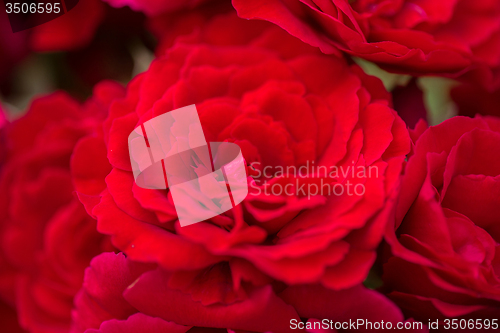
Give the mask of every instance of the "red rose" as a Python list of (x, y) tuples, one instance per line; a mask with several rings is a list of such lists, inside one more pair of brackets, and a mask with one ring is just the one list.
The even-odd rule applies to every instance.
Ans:
[(70, 50), (84, 47), (90, 43), (96, 31), (104, 16), (104, 6), (100, 0), (80, 0), (76, 7), (71, 10), (67, 13), (53, 20), (35, 27), (31, 29), (29, 41), (30, 47), (33, 51), (41, 52), (48, 51), (55, 51)]
[[(317, 318), (346, 322), (360, 318), (370, 322), (381, 321), (394, 323), (403, 320), (400, 310), (380, 294), (360, 286), (336, 292), (317, 285), (307, 285), (291, 287), (282, 287), (267, 285), (255, 285), (241, 279), (247, 268), (218, 264), (207, 270), (192, 272), (168, 272), (149, 264), (135, 262), (121, 254), (103, 253), (93, 259), (90, 266), (85, 273), (85, 281), (82, 289), (75, 298), (72, 333), (85, 332), (89, 333), (134, 332), (154, 333), (163, 331), (184, 333), (193, 327), (204, 328), (219, 328), (225, 331), (288, 332), (302, 320), (298, 317), (307, 318), (313, 324)], [(371, 331), (360, 328), (361, 332)]]
[[(115, 9), (103, 4), (101, 0), (82, 0), (69, 12), (51, 21), (21, 32), (12, 33), (3, 2), (0, 6), (4, 12), (0, 12), (0, 90), (9, 101), (17, 100), (19, 82), (13, 86), (14, 81), (20, 81), (19, 77), (15, 78), (11, 74), (15, 73), (23, 77), (29, 73), (30, 66), (24, 66), (22, 60), (31, 52), (43, 52), (66, 51), (56, 56), (48, 56), (56, 62), (48, 64), (44, 61), (36, 66), (41, 66), (50, 71), (54, 71), (68, 78), (61, 80), (56, 80), (58, 85), (69, 91), (72, 95), (86, 97), (94, 84), (104, 79), (113, 79), (121, 81), (129, 80), (132, 75), (134, 64), (131, 52), (130, 40), (140, 39), (142, 43), (147, 38), (144, 23), (145, 16), (128, 9)], [(14, 71), (17, 64), (25, 70)]]
[(0, 106), (0, 129), (4, 129), (3, 128), (7, 123), (7, 118), (1, 105)]
[(8, 121), (4, 112), (1, 105), (0, 106), (0, 170), (1, 170), (5, 161), (6, 156), (7, 152), (7, 149), (5, 141), (5, 136), (4, 131), (5, 133), (4, 127), (7, 125)]
[(17, 313), (8, 305), (1, 301), (0, 302), (0, 321), (2, 324), (2, 328), (5, 332), (14, 333), (22, 333), (27, 332), (22, 329), (19, 325), (17, 318)]
[(267, 20), (276, 24), (303, 41), (319, 48), (326, 53), (335, 53), (337, 49), (379, 64), (388, 70), (416, 75), (428, 74), (457, 75), (472, 68), (483, 67), (477, 74), (481, 80), (487, 80), (491, 84), (491, 74), (484, 70), (489, 68), (496, 72), (496, 84), (500, 84), (500, 50), (497, 46), (500, 42), (500, 2), (493, 0), (470, 1), (466, 0), (446, 0), (438, 1), (408, 0), (370, 1), (366, 0), (348, 1), (344, 0), (332, 1), (293, 1), (265, 0), (255, 1), (233, 0), (233, 4), (241, 17)]
[(477, 118), (455, 117), (424, 131), (416, 141), (414, 152), (406, 166), (397, 208), (395, 228), (391, 226), (387, 234), (387, 240), (391, 246), (393, 255), (385, 265), (383, 278), (389, 297), (397, 303), (406, 314), (420, 320), (449, 318), (494, 319), (500, 317), (500, 225), (498, 221), (498, 209), (500, 202), (500, 118)]
[(91, 90), (93, 86), (103, 80), (116, 80), (122, 82), (127, 82), (131, 79), (134, 68), (138, 64), (134, 62), (134, 55), (143, 47), (138, 45), (146, 44), (151, 38), (147, 33), (144, 23), (145, 19), (144, 15), (133, 11), (128, 8), (116, 9), (100, 3), (104, 8), (104, 18), (98, 27), (91, 41), (82, 48), (64, 53), (64, 62), (78, 78), (77, 82), (82, 82), (84, 86), (75, 84), (65, 89), (70, 89), (71, 93), (77, 96), (87, 96), (87, 89)]
[(493, 91), (489, 91), (477, 85), (468, 83), (464, 83), (451, 90), (451, 94), (452, 100), (456, 103), (459, 115), (474, 117), (476, 114), (487, 115), (500, 116), (500, 88)]
[(404, 86), (396, 86), (391, 92), (393, 100), (393, 108), (397, 111), (399, 116), (403, 119), (408, 127), (414, 128), (420, 119), (427, 120), (427, 111), (425, 106), (423, 93), (419, 87), (416, 79), (413, 79)]
[(3, 1), (0, 5), (0, 84), (4, 84), (11, 78), (12, 70), (28, 53), (27, 41), (27, 33), (23, 32), (13, 33), (9, 21)]
[(212, 20), (214, 16), (220, 15), (222, 13), (235, 12), (229, 1), (214, 1), (212, 0), (193, 9), (189, 8), (182, 8), (176, 11), (163, 13), (148, 17), (146, 21), (146, 27), (151, 31), (158, 41), (158, 44), (155, 48), (155, 55), (159, 57), (163, 56), (174, 43), (179, 36), (183, 35), (187, 35), (200, 28), (206, 25), (208, 21)]
[(206, 2), (208, 0), (103, 0), (112, 6), (117, 7), (129, 6), (132, 10), (143, 12), (149, 16), (153, 16), (158, 15), (164, 13), (171, 12), (183, 8), (192, 8), (197, 6), (202, 3)]
[[(402, 163), (409, 148), (408, 134), (402, 121), (388, 105), (388, 96), (380, 81), (366, 75), (356, 66), (348, 66), (343, 59), (326, 56), (268, 23), (240, 20), (232, 13), (216, 17), (192, 34), (181, 38), (165, 56), (154, 61), (148, 71), (134, 79), (129, 85), (126, 97), (111, 103), (109, 118), (104, 123), (103, 141), (93, 137), (75, 152), (75, 159), (92, 161), (92, 168), (81, 167), (81, 183), (80, 198), (98, 222), (98, 231), (113, 236), (113, 243), (133, 260), (157, 263), (169, 270), (200, 270), (222, 262), (246, 267), (244, 279), (268, 282), (272, 279), (290, 284), (319, 282), (332, 289), (350, 288), (364, 281), (375, 258), (375, 251), (381, 239), (398, 182)], [(296, 177), (261, 179), (251, 182), (251, 193), (240, 207), (205, 222), (180, 228), (169, 191), (143, 189), (135, 185), (131, 169), (127, 138), (138, 125), (152, 117), (189, 104), (196, 104), (207, 141), (230, 141), (240, 146), (247, 163), (259, 162), (257, 171), (263, 171), (265, 167), (319, 165), (339, 168), (348, 174), (333, 179)], [(306, 186), (334, 182), (341, 185), (363, 184), (358, 190), (365, 189), (364, 195), (341, 195), (276, 195), (265, 193), (264, 186), (284, 186), (291, 182)], [(349, 173), (356, 166), (376, 169), (372, 177), (364, 178)], [(106, 189), (101, 191), (107, 165), (106, 154), (112, 169), (105, 179)], [(85, 157), (90, 151), (94, 154), (92, 160)]]
[(104, 249), (111, 249), (108, 239), (96, 232), (96, 222), (87, 215), (84, 208), (74, 195), (70, 167), (70, 159), (76, 142), (91, 131), (102, 118), (101, 110), (96, 108), (97, 102), (88, 105), (85, 109), (65, 94), (56, 93), (33, 101), (26, 115), (6, 127), (7, 161), (1, 170), (0, 179), (0, 246), (0, 296), (7, 302), (16, 307), (21, 326), (33, 332), (61, 332), (69, 328), (73, 296), (81, 287), (84, 269), (93, 257)]

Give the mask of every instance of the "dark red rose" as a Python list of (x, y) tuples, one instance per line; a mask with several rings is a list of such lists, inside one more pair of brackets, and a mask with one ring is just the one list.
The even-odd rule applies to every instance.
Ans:
[[(189, 35), (180, 38), (164, 56), (154, 61), (148, 71), (135, 78), (129, 85), (126, 97), (113, 102), (103, 128), (102, 140), (94, 136), (76, 149), (74, 158), (83, 161), (80, 176), (79, 195), (90, 213), (98, 219), (98, 231), (112, 236), (114, 244), (133, 260), (157, 263), (168, 270), (197, 270), (228, 262), (246, 267), (244, 279), (265, 283), (274, 280), (290, 284), (319, 282), (331, 289), (352, 288), (364, 280), (375, 259), (375, 250), (381, 240), (396, 191), (403, 161), (409, 150), (409, 139), (405, 124), (389, 106), (388, 94), (378, 79), (365, 75), (356, 65), (350, 66), (341, 58), (326, 56), (268, 23), (242, 20), (231, 13), (216, 17)], [(331, 179), (316, 177), (305, 178), (297, 176), (250, 179), (251, 192), (243, 204), (227, 213), (188, 227), (180, 227), (169, 191), (142, 189), (135, 184), (131, 168), (127, 138), (138, 125), (152, 117), (189, 104), (196, 104), (207, 141), (228, 141), (240, 145), (247, 163), (258, 163), (257, 172), (266, 167), (320, 165), (346, 170), (355, 166), (378, 169), (372, 177), (362, 178), (348, 174)], [(319, 182), (345, 184), (362, 184), (366, 192), (361, 195), (320, 195), (275, 195), (265, 192), (264, 180), (268, 188), (293, 183), (318, 186)], [(104, 179), (107, 168), (112, 168)], [(92, 160), (86, 157), (92, 152)]]
[(112, 249), (107, 238), (95, 232), (96, 223), (87, 213), (74, 194), (70, 169), (70, 159), (76, 142), (101, 122), (103, 105), (98, 109), (97, 96), (93, 102), (84, 107), (62, 92), (33, 100), (26, 115), (6, 127), (7, 160), (1, 169), (0, 180), (0, 270), (0, 295), (4, 301), (16, 307), (21, 326), (32, 332), (63, 332), (69, 329), (73, 297), (80, 288), (83, 280), (83, 273), (92, 258), (105, 249)]
[[(218, 264), (209, 269), (190, 272), (167, 272), (150, 264), (138, 263), (126, 258), (123, 254), (103, 253), (93, 259), (90, 266), (85, 273), (85, 281), (82, 289), (75, 298), (72, 333), (156, 332), (163, 331), (182, 333), (194, 328), (209, 332), (219, 332), (247, 331), (262, 332), (289, 332), (292, 324), (302, 321), (299, 317), (308, 319), (313, 323), (318, 318), (339, 321), (361, 318), (371, 322), (378, 321), (392, 322), (403, 321), (400, 310), (379, 293), (359, 285), (343, 291), (333, 291), (318, 285), (307, 285), (288, 287), (278, 287), (267, 284), (256, 285), (242, 277), (248, 275), (248, 268), (243, 265)], [(368, 330), (360, 329), (363, 333)]]
[(154, 16), (184, 8), (193, 8), (209, 0), (103, 0), (112, 6), (117, 7), (129, 6), (132, 10), (143, 12), (149, 16)]
[[(135, 52), (142, 47), (148, 47), (152, 49), (154, 42), (144, 24), (145, 16), (141, 13), (134, 12), (128, 8), (116, 9), (105, 4), (100, 0), (81, 0), (76, 7), (58, 18), (28, 30), (17, 33), (12, 33), (5, 13), (0, 13), (0, 90), (9, 101), (16, 100), (19, 88), (11, 81), (20, 81), (12, 77), (14, 65), (19, 65), (23, 69), (20, 73), (21, 77), (29, 76), (29, 70), (22, 61), (31, 52), (36, 60), (36, 68), (41, 67), (50, 72), (54, 72), (57, 86), (74, 96), (84, 99), (91, 94), (93, 86), (103, 80), (117, 80), (121, 82), (129, 81), (132, 76)], [(56, 52), (54, 51), (65, 51), (61, 53), (44, 56), (41, 62), (38, 53)]]
[[(103, 79), (129, 80), (132, 74), (133, 62), (130, 52), (130, 41), (145, 32), (142, 15), (129, 10), (117, 10), (106, 5), (99, 0), (86, 0), (80, 2), (66, 14), (48, 22), (24, 31), (13, 33), (10, 27), (4, 4), (1, 4), (0, 19), (0, 91), (6, 99), (12, 101), (18, 98), (17, 94), (23, 91), (25, 87), (19, 87), (19, 77), (14, 77), (13, 74), (20, 74), (21, 80), (25, 75), (29, 80), (30, 66), (25, 67), (23, 61), (28, 54), (61, 51), (67, 51), (56, 55), (50, 55), (42, 61), (34, 54), (31, 58), (39, 59), (35, 62), (35, 67), (56, 72), (58, 88), (63, 88), (75, 96), (86, 98), (91, 92), (92, 86)], [(23, 69), (15, 71), (19, 67)]]
[[(420, 75), (428, 73), (457, 76), (466, 70), (477, 69), (477, 75), (488, 85), (500, 83), (500, 3), (495, 0), (481, 0), (477, 1), (459, 0), (426, 1), (422, 0), (363, 0), (349, 1), (343, 0), (333, 1), (263, 0), (255, 1), (233, 0), (233, 4), (241, 18), (263, 19), (275, 23), (291, 34), (329, 54), (340, 50), (376, 63), (391, 71)], [(491, 73), (487, 68), (493, 71), (496, 78), (492, 80)]]
[(174, 43), (179, 36), (189, 34), (203, 26), (214, 17), (222, 13), (233, 12), (234, 10), (229, 1), (215, 1), (211, 0), (206, 3), (203, 3), (195, 9), (187, 8), (182, 8), (176, 11), (163, 13), (147, 17), (146, 23), (147, 29), (158, 39), (158, 44), (155, 48), (155, 53), (157, 57), (163, 56)]
[(2, 324), (2, 330), (6, 332), (13, 333), (22, 333), (27, 331), (22, 329), (19, 325), (17, 318), (17, 313), (8, 305), (1, 301), (0, 302), (0, 321)]
[(0, 5), (0, 88), (4, 89), (4, 85), (11, 77), (13, 68), (28, 54), (27, 37), (27, 32), (23, 32), (13, 33), (9, 22), (4, 3), (3, 1)]
[(396, 86), (391, 92), (393, 99), (393, 106), (400, 117), (404, 120), (408, 127), (414, 128), (420, 119), (427, 121), (427, 111), (425, 106), (423, 93), (418, 84), (416, 79), (413, 79), (404, 86)]
[(7, 123), (7, 118), (5, 113), (1, 105), (0, 106), (0, 129), (3, 129), (4, 127)]
[(5, 132), (4, 127), (7, 125), (8, 121), (6, 115), (3, 110), (1, 104), (0, 107), (0, 170), (1, 170), (5, 162), (6, 155), (7, 153), (7, 149), (5, 139)]
[(145, 16), (126, 8), (116, 9), (106, 5), (102, 21), (98, 27), (91, 41), (82, 48), (65, 52), (62, 58), (66, 66), (77, 76), (79, 80), (67, 80), (64, 88), (73, 94), (85, 98), (90, 95), (94, 86), (103, 80), (116, 80), (122, 82), (127, 82), (133, 77), (134, 63), (134, 57), (137, 52), (148, 52), (142, 49), (148, 40), (146, 36), (147, 32), (144, 24)]
[(76, 7), (71, 10), (67, 13), (53, 20), (35, 27), (30, 32), (29, 44), (31, 49), (38, 52), (71, 50), (83, 47), (89, 44), (92, 39), (97, 28), (104, 18), (104, 6), (100, 0), (80, 0)]
[(458, 114), (461, 115), (473, 117), (477, 114), (485, 115), (500, 116), (500, 88), (493, 91), (489, 91), (477, 85), (468, 83), (464, 83), (452, 89), (451, 94), (452, 99), (457, 105)]
[(383, 279), (388, 296), (402, 308), (405, 314), (419, 320), (451, 318), (491, 319), (500, 318), (500, 226), (498, 219), (498, 209), (500, 202), (500, 119), (491, 117), (478, 118), (455, 117), (425, 131), (416, 140), (416, 145), (405, 169), (397, 209), (395, 228), (390, 226), (387, 235), (387, 241), (391, 246), (393, 255), (385, 265)]

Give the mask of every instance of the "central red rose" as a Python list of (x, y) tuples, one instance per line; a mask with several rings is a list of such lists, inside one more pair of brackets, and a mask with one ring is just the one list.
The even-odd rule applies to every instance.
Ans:
[[(213, 18), (190, 34), (180, 37), (166, 54), (153, 62), (149, 70), (131, 81), (125, 98), (112, 102), (101, 140), (99, 135), (87, 138), (77, 147), (74, 158), (80, 171), (76, 184), (82, 200), (90, 213), (98, 219), (98, 231), (112, 236), (113, 244), (134, 260), (156, 263), (169, 270), (199, 270), (225, 261), (244, 280), (260, 284), (275, 280), (290, 284), (319, 282), (332, 289), (350, 288), (364, 281), (375, 259), (375, 250), (381, 239), (398, 182), (403, 161), (409, 150), (409, 139), (404, 123), (389, 106), (388, 95), (379, 80), (365, 75), (356, 65), (350, 66), (343, 59), (326, 56), (268, 23), (242, 20), (230, 13)], [(180, 227), (169, 191), (142, 189), (134, 183), (128, 150), (128, 136), (137, 126), (153, 117), (190, 104), (196, 104), (207, 141), (226, 141), (238, 144), (247, 163), (262, 168), (313, 165), (339, 171), (334, 178), (291, 175), (287, 177), (249, 178), (251, 192), (243, 204), (224, 214), (188, 227)], [(262, 187), (297, 182), (307, 185), (329, 182), (341, 185), (360, 184), (357, 195), (348, 193), (324, 195), (277, 195), (265, 192)], [(370, 177), (359, 176), (358, 170), (370, 167), (377, 172)], [(97, 165), (102, 171), (86, 175), (84, 170), (96, 170)], [(108, 159), (111, 166), (104, 182)]]

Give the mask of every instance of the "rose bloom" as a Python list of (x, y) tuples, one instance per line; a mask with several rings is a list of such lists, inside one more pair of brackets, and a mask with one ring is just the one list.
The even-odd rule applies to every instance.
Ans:
[(4, 96), (8, 96), (12, 91), (13, 74), (18, 65), (22, 65), (22, 61), (32, 52), (47, 52), (75, 50), (87, 47), (94, 37), (97, 29), (104, 17), (104, 13), (105, 5), (99, 0), (81, 0), (78, 5), (67, 13), (51, 21), (29, 29), (13, 33), (9, 22), (4, 3), (0, 4), (0, 88)]
[(0, 106), (0, 170), (1, 170), (5, 162), (6, 155), (7, 153), (7, 149), (5, 139), (5, 132), (4, 128), (8, 123), (8, 121), (5, 113), (1, 105)]
[(97, 98), (85, 108), (65, 94), (57, 93), (48, 96), (35, 99), (24, 116), (5, 127), (4, 137), (7, 148), (7, 160), (0, 170), (0, 273), (0, 296), (3, 301), (16, 308), (21, 326), (31, 332), (68, 332), (74, 295), (81, 287), (84, 270), (94, 256), (102, 251), (112, 249), (108, 239), (96, 232), (96, 221), (89, 217), (84, 208), (75, 196), (70, 170), (70, 159), (76, 142), (102, 120), (103, 104), (99, 110)]
[[(269, 23), (241, 20), (232, 12), (211, 19), (188, 35), (180, 36), (165, 55), (154, 61), (148, 71), (135, 78), (129, 85), (125, 97), (112, 102), (102, 131), (81, 141), (73, 155), (79, 170), (76, 182), (78, 194), (87, 209), (98, 221), (98, 231), (112, 236), (113, 244), (134, 261), (156, 263), (164, 270), (177, 274), (175, 283), (192, 283), (195, 293), (208, 292), (199, 309), (189, 302), (174, 322), (185, 325), (262, 329), (258, 322), (247, 320), (240, 325), (222, 320), (225, 312), (205, 312), (210, 304), (239, 302), (252, 297), (240, 284), (250, 284), (249, 288), (266, 288), (259, 297), (270, 297), (289, 285), (315, 284), (319, 296), (327, 287), (333, 290), (360, 288), (375, 259), (375, 251), (382, 237), (388, 216), (392, 210), (402, 164), (409, 149), (409, 137), (404, 123), (389, 106), (388, 94), (378, 79), (366, 75), (355, 65), (348, 65), (344, 59), (324, 55)], [(379, 175), (364, 179), (336, 179), (340, 183), (358, 181), (366, 187), (365, 195), (312, 196), (259, 194), (257, 181), (251, 179), (251, 192), (245, 201), (234, 209), (209, 220), (186, 227), (180, 227), (169, 190), (145, 190), (134, 183), (128, 148), (128, 136), (137, 126), (153, 117), (190, 104), (196, 104), (207, 141), (226, 141), (238, 144), (247, 163), (260, 162), (259, 166), (300, 166), (312, 161), (317, 165), (332, 166), (375, 166)], [(203, 287), (197, 285), (210, 278), (211, 272), (227, 283), (228, 297), (216, 287)], [(300, 317), (313, 317), (312, 302), (296, 309)], [(193, 313), (205, 313), (212, 321), (197, 321), (189, 317)], [(149, 303), (151, 292), (137, 294), (143, 302)], [(268, 182), (285, 184), (295, 179), (279, 178)], [(306, 183), (320, 183), (319, 177), (300, 180)], [(151, 303), (150, 307), (161, 309), (163, 305)], [(111, 89), (108, 83), (95, 89)], [(178, 307), (173, 300), (169, 307)]]
[(103, 0), (112, 6), (117, 7), (129, 6), (133, 10), (143, 12), (149, 16), (154, 16), (174, 11), (185, 8), (193, 8), (205, 2), (208, 2), (208, 0)]
[(500, 318), (500, 226), (498, 218), (498, 208), (500, 204), (500, 119), (491, 117), (455, 117), (426, 130), (421, 122), (412, 136), (417, 140), (412, 154), (405, 169), (397, 209), (395, 226), (390, 226), (387, 235), (393, 254), (384, 266), (383, 282), (388, 296), (398, 304), (407, 316), (414, 316), (416, 320), (441, 319), (445, 318), (490, 319)]
[[(0, 299), (0, 321), (2, 324), (2, 328), (7, 332), (25, 332), (19, 326), (17, 318), (17, 314), (13, 308), (8, 304), (4, 300)], [(6, 150), (4, 136), (4, 128), (7, 124), (7, 120), (3, 110), (0, 105), (0, 171), (5, 163), (5, 158)], [(10, 276), (6, 278), (7, 276), (0, 274), (0, 285), (13, 281)], [(3, 270), (3, 259), (0, 254), (0, 266)]]
[(27, 33), (23, 32), (13, 33), (9, 22), (4, 3), (0, 3), (0, 88), (4, 88), (4, 84), (12, 77), (12, 70), (18, 63), (24, 59), (28, 52), (27, 41)]
[(99, 4), (105, 7), (103, 18), (91, 40), (85, 47), (65, 52), (63, 56), (64, 63), (72, 73), (77, 76), (77, 80), (70, 81), (63, 87), (70, 91), (72, 95), (86, 97), (91, 93), (93, 86), (103, 80), (116, 80), (122, 82), (127, 82), (132, 78), (134, 69), (134, 57), (137, 50), (143, 48), (151, 38), (144, 25), (145, 18), (143, 14), (135, 12), (127, 8), (116, 9), (101, 3)]
[[(100, 232), (113, 235), (114, 244), (133, 259), (156, 261), (168, 268), (203, 268), (231, 257), (244, 262), (248, 261), (274, 278), (290, 283), (319, 281), (334, 288), (348, 287), (363, 281), (375, 257), (374, 250), (381, 238), (403, 160), (409, 149), (409, 140), (405, 125), (388, 105), (387, 94), (378, 79), (364, 75), (357, 66), (348, 66), (343, 59), (325, 56), (266, 22), (247, 22), (231, 13), (214, 18), (199, 31), (181, 38), (165, 56), (155, 61), (147, 72), (135, 78), (129, 86), (126, 97), (111, 104), (109, 117), (104, 124), (103, 142), (112, 168), (106, 179), (105, 192), (81, 194), (100, 196), (100, 203), (91, 211), (98, 219)], [(131, 169), (127, 138), (136, 127), (155, 116), (189, 104), (196, 104), (207, 141), (229, 141), (239, 145), (248, 164), (258, 162), (260, 167), (301, 166), (313, 160), (317, 165), (334, 166), (377, 166), (379, 176), (365, 179), (337, 179), (340, 183), (346, 180), (364, 182), (366, 193), (362, 195), (303, 196), (267, 195), (252, 192), (240, 208), (206, 222), (183, 228), (178, 225), (171, 197), (167, 191), (142, 189), (135, 185)], [(75, 158), (90, 151), (98, 149), (90, 145), (76, 150)], [(301, 181), (320, 183), (318, 178), (309, 178)], [(289, 178), (278, 178), (270, 182), (287, 182)]]
[[(500, 84), (500, 2), (493, 0), (448, 0), (436, 1), (414, 0), (363, 0), (349, 1), (345, 0), (333, 1), (263, 0), (255, 1), (233, 0), (233, 4), (241, 18), (263, 19), (275, 23), (291, 34), (327, 53), (334, 53), (339, 49), (352, 55), (377, 63), (387, 70), (418, 75), (429, 73), (456, 76), (472, 68), (476, 69), (473, 74), (479, 80), (487, 85)], [(496, 74), (494, 80), (488, 68)]]
[[(75, 308), (73, 312), (73, 326), (71, 332), (101, 333), (122, 332), (142, 332), (146, 333), (169, 332), (236, 332), (240, 331), (269, 332), (289, 332), (300, 324), (315, 325), (325, 317), (348, 323), (350, 319), (362, 318), (367, 321), (381, 321), (393, 323), (404, 321), (401, 310), (379, 293), (360, 286), (340, 291), (329, 290), (319, 285), (308, 285), (280, 287), (248, 280), (234, 271), (230, 273), (232, 266), (225, 264), (214, 265), (210, 270), (169, 272), (150, 264), (134, 262), (122, 254), (104, 253), (93, 259), (90, 266), (85, 273), (85, 280), (82, 288), (75, 298)], [(422, 329), (406, 330), (412, 332), (429, 332), (422, 325)], [(302, 323), (299, 315), (310, 319)], [(363, 328), (358, 329), (363, 332), (372, 332)]]
[(99, 25), (102, 21), (104, 17), (104, 4), (99, 0), (81, 0), (74, 8), (65, 14), (53, 20), (30, 29), (30, 36), (28, 42), (31, 50), (38, 52), (57, 51), (64, 51), (76, 49), (84, 47), (90, 43)]
[(464, 83), (456, 87), (451, 90), (451, 97), (453, 101), (457, 106), (458, 114), (461, 115), (473, 117), (477, 114), (496, 116), (500, 116), (500, 88), (493, 91), (489, 91), (480, 86), (468, 83)]
[(417, 83), (417, 80), (414, 78), (404, 86), (396, 86), (391, 92), (393, 103), (393, 107), (397, 112), (398, 114), (410, 128), (414, 128), (420, 119), (427, 120), (427, 110), (424, 101), (424, 95)]

